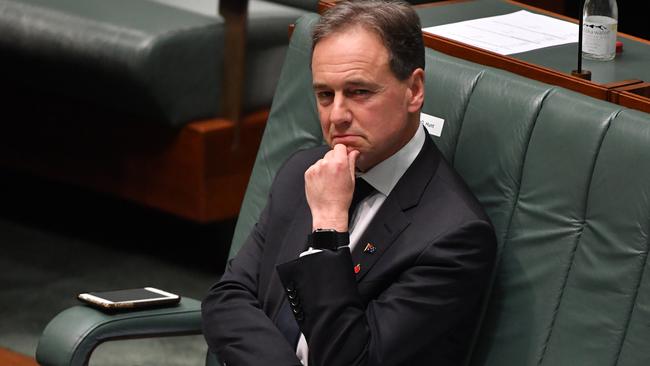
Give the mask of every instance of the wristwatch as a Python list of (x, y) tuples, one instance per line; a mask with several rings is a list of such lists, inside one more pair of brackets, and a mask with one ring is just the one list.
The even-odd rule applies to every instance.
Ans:
[(335, 250), (341, 246), (345, 246), (349, 244), (349, 232), (339, 232), (333, 229), (324, 229), (318, 228), (308, 236), (308, 242), (309, 246), (315, 249), (324, 249)]

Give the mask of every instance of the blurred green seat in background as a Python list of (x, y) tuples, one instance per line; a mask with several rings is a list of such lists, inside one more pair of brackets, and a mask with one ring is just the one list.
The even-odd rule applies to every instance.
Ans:
[(300, 16), (317, 8), (317, 0), (27, 0), (0, 0), (0, 81), (3, 104), (3, 132), (0, 138), (0, 166), (74, 184), (127, 199), (198, 222), (208, 222), (235, 217), (238, 212), (270, 106), (288, 44), (288, 26)]

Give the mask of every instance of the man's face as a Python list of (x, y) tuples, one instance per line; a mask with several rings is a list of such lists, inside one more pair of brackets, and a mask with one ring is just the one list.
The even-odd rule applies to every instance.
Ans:
[(390, 70), (389, 61), (389, 53), (377, 35), (360, 27), (354, 27), (329, 36), (319, 41), (313, 51), (312, 62), (313, 83), (323, 135), (329, 145), (344, 144), (349, 151), (358, 150), (360, 155), (357, 161), (357, 167), (364, 172), (395, 153), (408, 142), (418, 128), (419, 112), (423, 98), (423, 70), (416, 69), (410, 77), (403, 81), (398, 80)]

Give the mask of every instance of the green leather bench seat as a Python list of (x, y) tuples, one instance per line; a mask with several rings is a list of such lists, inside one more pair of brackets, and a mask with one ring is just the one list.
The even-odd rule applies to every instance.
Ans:
[[(30, 88), (41, 89), (72, 97), (81, 103), (88, 102), (133, 114), (174, 126), (181, 126), (193, 120), (219, 115), (223, 61), (228, 62), (228, 54), (223, 48), (224, 21), (218, 14), (217, 0), (0, 0), (0, 52), (4, 83), (11, 82)], [(287, 44), (287, 27), (306, 10), (260, 0), (253, 0), (250, 4), (247, 80), (244, 109), (250, 111), (270, 105)]]
[[(499, 70), (468, 62), (427, 49), (426, 96), (423, 112), (445, 119), (441, 136), (433, 138), (445, 156), (462, 175), (484, 206), (496, 229), (499, 245), (499, 257), (491, 291), (469, 363), (478, 366), (649, 365), (650, 359), (647, 344), (650, 334), (650, 275), (647, 262), (650, 230), (650, 115), (625, 108)], [(293, 35), (268, 122), (239, 219), (231, 250), (235, 253), (254, 224), (265, 202), (269, 187), (277, 169), (287, 157), (298, 149), (323, 144), (311, 86), (310, 57), (310, 30), (317, 18), (315, 14), (300, 19)], [(53, 320), (41, 339), (37, 356), (42, 365), (70, 365), (74, 363), (52, 362), (56, 356), (75, 348), (73, 344), (52, 345), (59, 331), (69, 331), (58, 317)], [(145, 325), (125, 322), (120, 335), (138, 334)], [(123, 320), (106, 317), (105, 322)], [(198, 307), (193, 316), (200, 318)]]
[[(431, 91), (424, 111), (446, 119), (446, 130), (438, 143), (484, 205), (496, 228), (501, 252), (493, 288), (472, 365), (641, 365), (650, 363), (650, 356), (639, 341), (650, 337), (650, 329), (642, 326), (650, 321), (647, 309), (650, 285), (647, 273), (648, 233), (650, 221), (650, 203), (646, 198), (649, 192), (650, 166), (646, 162), (650, 155), (650, 115), (622, 108), (568, 91), (459, 61), (430, 52), (429, 84), (444, 83)], [(468, 87), (465, 92), (448, 94), (443, 85), (460, 76)]]

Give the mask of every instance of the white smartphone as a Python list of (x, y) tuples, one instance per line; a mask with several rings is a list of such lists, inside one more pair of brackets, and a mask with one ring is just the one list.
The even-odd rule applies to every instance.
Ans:
[(127, 289), (111, 291), (93, 292), (79, 294), (77, 297), (81, 301), (104, 310), (112, 310), (129, 309), (153, 307), (177, 304), (180, 302), (180, 296), (158, 289), (151, 287), (146, 287), (142, 288)]

